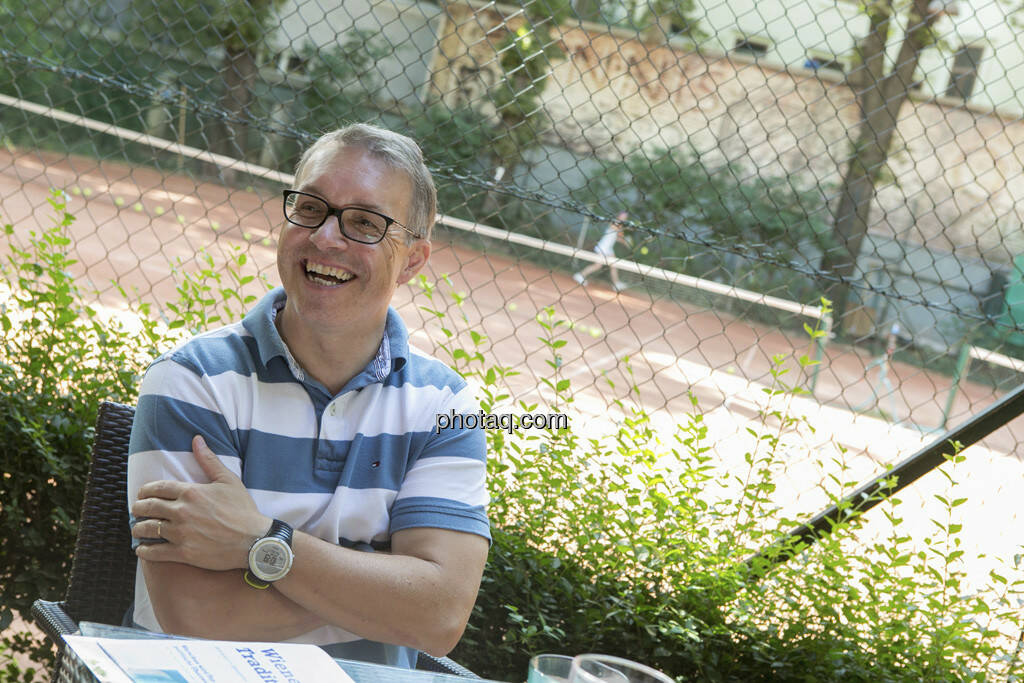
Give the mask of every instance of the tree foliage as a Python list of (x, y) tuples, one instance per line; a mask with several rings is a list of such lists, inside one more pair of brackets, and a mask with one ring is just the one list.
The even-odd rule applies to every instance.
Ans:
[(373, 65), (387, 54), (388, 49), (373, 32), (356, 29), (345, 34), (340, 44), (320, 47), (308, 41), (297, 51), (309, 83), (299, 94), (305, 113), (301, 122), (305, 130), (313, 135), (336, 129), (348, 122), (369, 120), (372, 112), (372, 96), (381, 84)]
[(490, 93), (498, 118), (498, 135), (493, 142), (493, 155), (496, 164), (510, 172), (522, 161), (524, 153), (540, 144), (543, 131), (550, 127), (541, 101), (546, 81), (556, 62), (564, 58), (565, 54), (556, 34), (557, 27), (571, 9), (568, 0), (537, 0), (524, 4), (525, 18), (516, 25), (510, 26), (507, 35), (496, 45), (503, 74)]
[(267, 37), (273, 34), (276, 12), (285, 0), (249, 0), (245, 2), (222, 2), (215, 0), (178, 0), (174, 2), (161, 2), (157, 0), (131, 0), (128, 10), (118, 15), (116, 24), (130, 41), (158, 45), (166, 52), (180, 52), (213, 57), (220, 80), (219, 107), (223, 116), (208, 136), (209, 144), (214, 151), (230, 156), (246, 159), (251, 157), (253, 150), (249, 132), (254, 89), (260, 65), (259, 57), (267, 48)]

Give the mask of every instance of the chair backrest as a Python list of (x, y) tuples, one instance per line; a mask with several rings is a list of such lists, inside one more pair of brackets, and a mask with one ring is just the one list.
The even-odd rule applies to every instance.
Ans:
[(77, 622), (85, 620), (109, 624), (120, 624), (127, 609), (133, 600), (137, 559), (131, 548), (126, 485), (129, 438), (135, 411), (134, 407), (111, 402), (103, 402), (99, 407), (91, 462), (80, 518), (69, 585), (65, 599), (65, 610)]

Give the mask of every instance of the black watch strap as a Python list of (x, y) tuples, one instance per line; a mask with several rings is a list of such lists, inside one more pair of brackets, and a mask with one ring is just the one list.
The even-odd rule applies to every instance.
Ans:
[(282, 540), (290, 547), (292, 542), (293, 534), (293, 527), (287, 523), (275, 518), (273, 521), (269, 531), (264, 537), (276, 537)]

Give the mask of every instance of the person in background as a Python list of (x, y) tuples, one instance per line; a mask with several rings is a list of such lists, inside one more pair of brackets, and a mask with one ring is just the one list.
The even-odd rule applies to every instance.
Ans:
[[(607, 258), (614, 258), (614, 247), (617, 241), (626, 244), (623, 232), (628, 215), (627, 211), (621, 211), (608, 225), (606, 230), (594, 248), (594, 253)], [(593, 263), (573, 275), (573, 280), (582, 285), (586, 285), (587, 277), (603, 267), (604, 263)], [(613, 287), (617, 292), (623, 290), (627, 286), (618, 278), (618, 269), (613, 265), (609, 264), (609, 268)]]
[(430, 233), (436, 215), (436, 191), (417, 144), (402, 134), (358, 123), (322, 136), (301, 157), (292, 189), (285, 190), (276, 264), (283, 286), (271, 291), (238, 323), (197, 336), (158, 358), (144, 374), (131, 437), (127, 487), (138, 563), (135, 603), (125, 621), (150, 630), (210, 639), (305, 642), (320, 645), (333, 655), (413, 668), (419, 649), (441, 657), (458, 643), (475, 601), (489, 548), (484, 431), (477, 429), (434, 429), (437, 414), (474, 412), (479, 408), (464, 380), (441, 362), (409, 346), (407, 328), (390, 304), (397, 289), (423, 269), (431, 252)]

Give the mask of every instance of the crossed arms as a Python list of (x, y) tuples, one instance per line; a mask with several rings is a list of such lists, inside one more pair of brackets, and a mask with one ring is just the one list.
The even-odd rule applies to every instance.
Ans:
[(269, 529), (272, 519), (261, 514), (239, 478), (229, 470), (199, 437), (193, 440), (194, 456), (211, 481), (207, 485), (163, 480), (143, 484), (131, 513), (151, 519), (136, 524), (132, 533), (136, 538), (157, 538), (157, 524), (168, 543), (139, 545), (137, 552), (158, 620), (166, 632), (220, 639), (281, 640), (298, 636), (330, 623), (367, 639), (413, 647), (441, 657), (459, 641), (476, 598), (487, 552), (487, 540), (474, 534), (433, 528), (405, 529), (392, 534), (390, 553), (365, 553), (340, 547), (297, 530), (292, 543), (296, 561), (288, 575), (265, 590), (253, 590), (241, 578), (251, 543)]
[[(475, 601), (488, 549), (487, 539), (477, 534), (430, 526), (413, 526), (392, 531), (388, 552), (364, 552), (347, 548), (296, 529), (292, 543), (295, 559), (290, 573), (263, 591), (250, 587), (242, 579), (250, 545), (269, 530), (271, 517), (263, 513), (239, 476), (241, 464), (221, 430), (190, 422), (169, 411), (161, 411), (159, 429), (193, 433), (189, 454), (184, 443), (167, 452), (134, 453), (129, 461), (129, 499), (135, 523), (131, 532), (136, 539), (166, 538), (167, 543), (142, 543), (136, 550), (155, 617), (164, 632), (219, 639), (288, 640), (331, 625), (368, 640), (414, 648), (443, 656), (459, 641)], [(155, 457), (155, 469), (142, 464)], [(147, 430), (145, 418), (135, 429)], [(157, 471), (156, 477), (139, 473)]]

